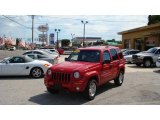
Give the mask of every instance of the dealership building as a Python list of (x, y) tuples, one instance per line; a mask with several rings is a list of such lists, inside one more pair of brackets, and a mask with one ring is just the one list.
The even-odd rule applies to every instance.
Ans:
[(146, 26), (141, 27), (128, 30), (117, 33), (120, 35), (122, 35), (122, 47), (125, 49), (137, 49), (143, 51), (143, 50), (147, 50), (152, 47), (160, 46), (160, 23), (156, 23), (158, 24), (154, 24)]

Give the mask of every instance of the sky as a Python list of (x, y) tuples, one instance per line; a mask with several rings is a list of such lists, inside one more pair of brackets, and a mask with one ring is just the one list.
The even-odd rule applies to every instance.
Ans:
[[(49, 26), (48, 34), (56, 32), (53, 30), (57, 29), (61, 29), (60, 33), (59, 34), (59, 39), (70, 39), (72, 38), (71, 34), (75, 34), (74, 37), (83, 37), (83, 25), (80, 20), (89, 21), (86, 25), (86, 37), (100, 37), (105, 40), (115, 39), (117, 40), (121, 40), (121, 35), (118, 35), (118, 31), (119, 32), (130, 29), (147, 25), (148, 19), (148, 15), (84, 15), (86, 16), (80, 15), (55, 15), (51, 16), (43, 15), (35, 15), (34, 26), (34, 35), (36, 39), (40, 33), (37, 28), (41, 25), (48, 24)], [(32, 34), (31, 28), (32, 24), (32, 22), (31, 15), (4, 15), (6, 16), (0, 15), (0, 36), (4, 36), (3, 35), (12, 37), (13, 38), (25, 38), (23, 39), (31, 38)], [(9, 18), (11, 19), (9, 21), (8, 17)]]

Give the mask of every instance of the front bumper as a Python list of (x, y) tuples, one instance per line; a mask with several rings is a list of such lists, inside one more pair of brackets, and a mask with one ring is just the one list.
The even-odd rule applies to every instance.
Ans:
[(52, 79), (45, 76), (44, 81), (45, 86), (49, 88), (63, 89), (67, 91), (74, 92), (83, 92), (84, 91), (87, 84), (85, 81), (86, 80), (80, 79), (82, 80), (74, 80), (67, 83), (59, 82), (57, 82), (53, 80)]
[(143, 63), (143, 59), (136, 58), (138, 59), (132, 59), (132, 62), (135, 63)]
[(157, 61), (156, 64), (157, 67), (160, 67), (160, 62)]

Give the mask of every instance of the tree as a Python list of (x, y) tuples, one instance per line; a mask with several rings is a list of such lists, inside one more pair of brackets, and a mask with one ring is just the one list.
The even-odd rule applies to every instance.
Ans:
[(69, 46), (70, 42), (70, 40), (68, 39), (62, 39), (61, 42), (62, 47), (64, 47)]
[(148, 25), (155, 24), (155, 23), (159, 23), (160, 21), (160, 15), (149, 15), (148, 18)]

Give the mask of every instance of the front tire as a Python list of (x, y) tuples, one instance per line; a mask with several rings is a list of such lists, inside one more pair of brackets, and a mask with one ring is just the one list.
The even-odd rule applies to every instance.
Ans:
[(37, 67), (34, 68), (33, 67), (30, 73), (30, 77), (31, 76), (34, 78), (41, 78), (43, 75), (43, 70), (41, 68)]
[(150, 67), (151, 67), (152, 63), (153, 62), (149, 59), (145, 59), (143, 63), (143, 66), (147, 68)]
[(124, 72), (121, 70), (119, 73), (118, 77), (114, 80), (114, 84), (117, 86), (121, 86), (123, 82), (124, 78)]
[(89, 81), (86, 88), (84, 92), (84, 97), (89, 100), (93, 100), (95, 97), (97, 89), (97, 85), (96, 80), (93, 79)]

